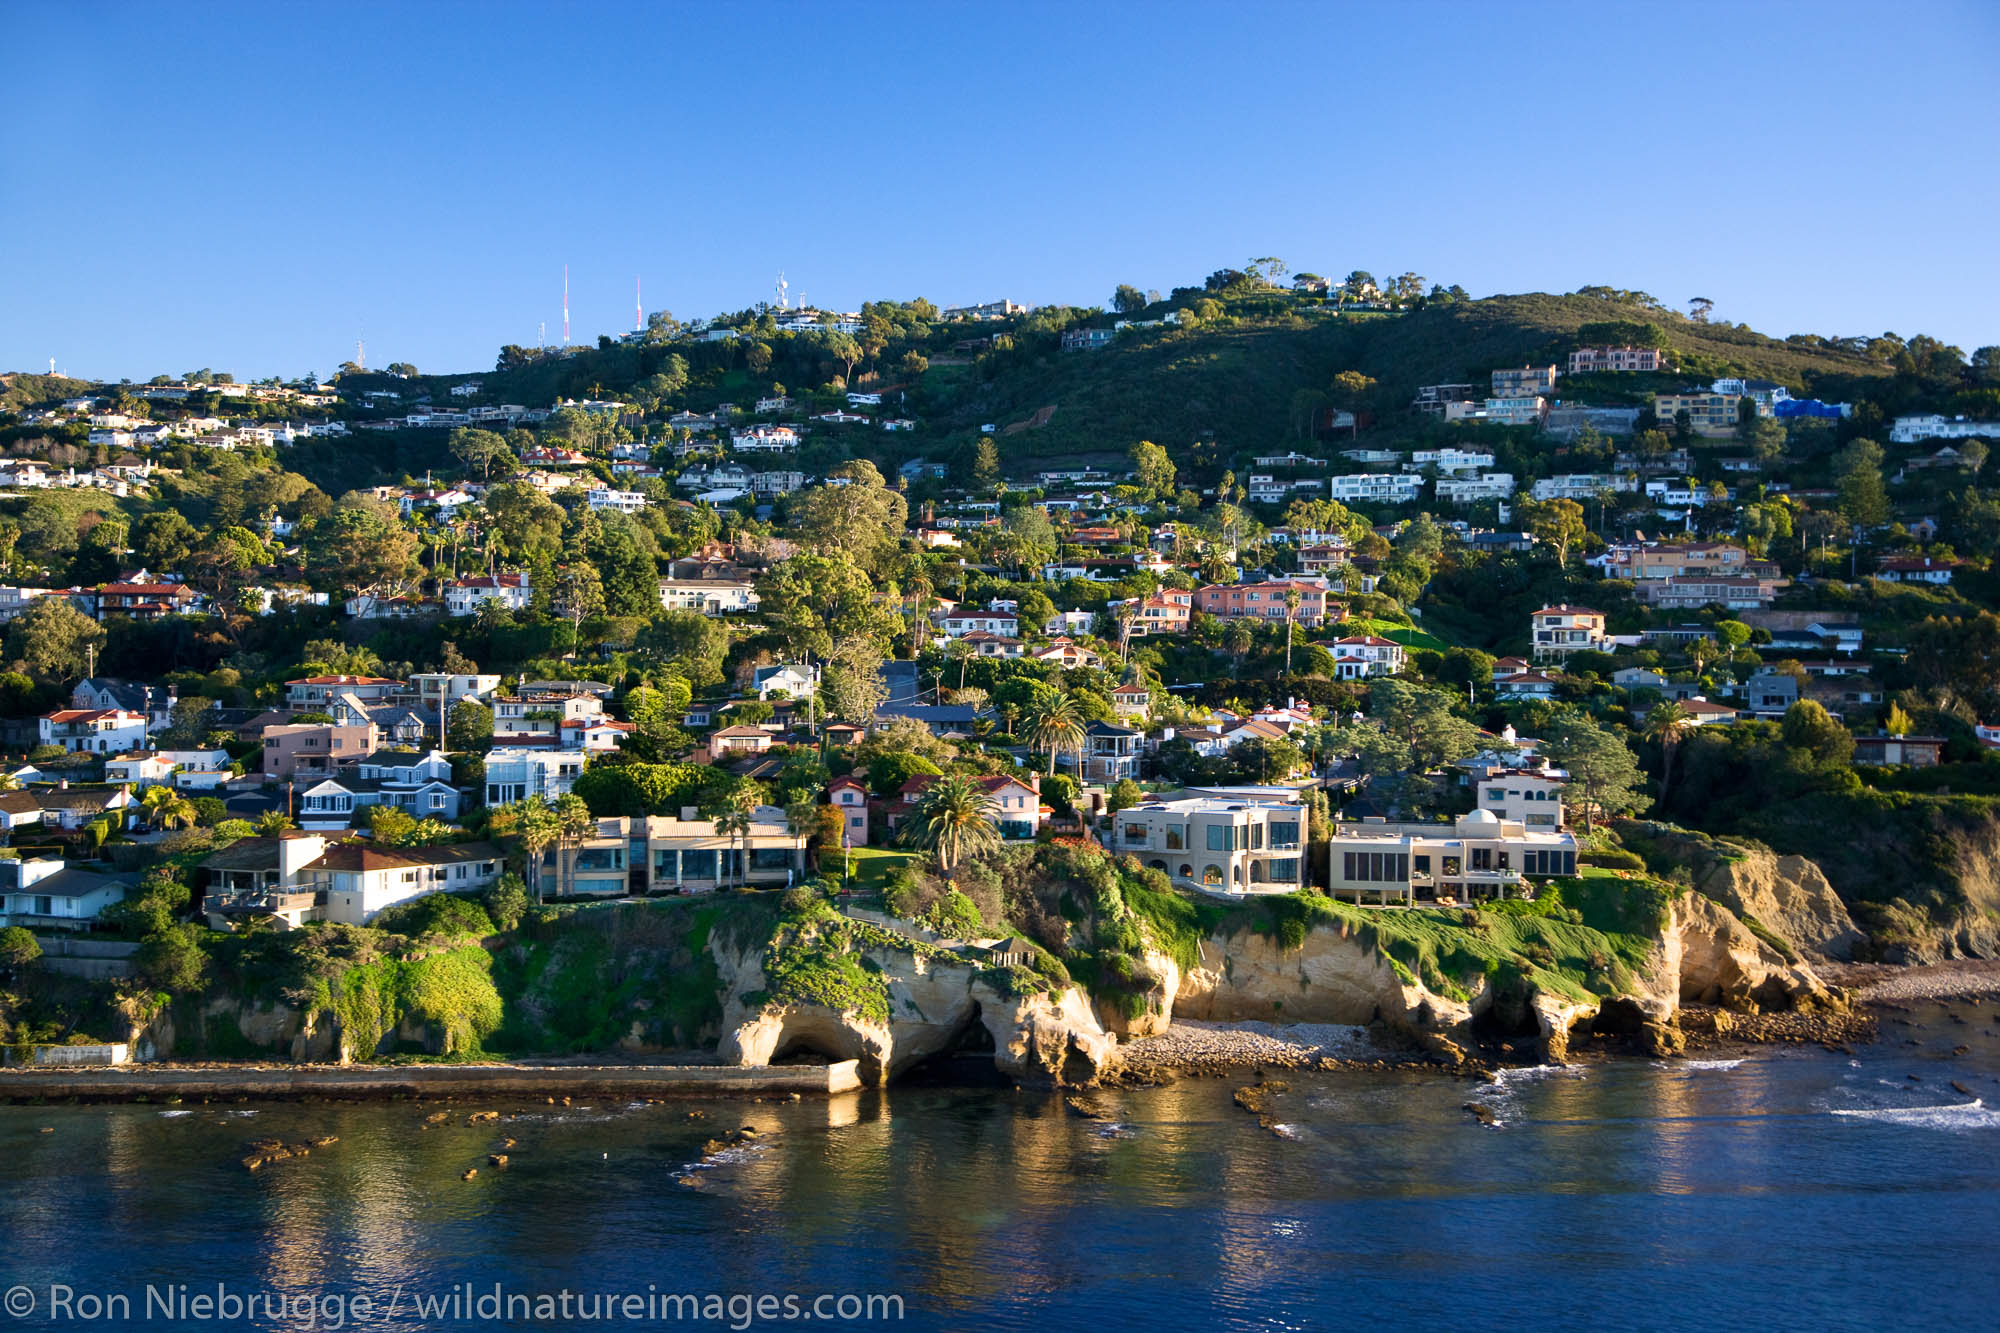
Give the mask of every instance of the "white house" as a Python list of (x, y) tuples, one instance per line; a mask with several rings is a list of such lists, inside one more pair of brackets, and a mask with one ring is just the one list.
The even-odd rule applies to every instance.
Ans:
[(736, 612), (756, 611), (761, 601), (751, 582), (720, 579), (659, 579), (661, 605), (668, 610), (691, 610), (710, 616)]
[(1304, 812), (1299, 805), (1197, 797), (1150, 803), (1120, 811), (1116, 816), (1111, 850), (1120, 855), (1132, 855), (1182, 885), (1231, 895), (1296, 892), (1305, 882), (1303, 856), (1305, 833)]
[(974, 610), (970, 611), (955, 611), (943, 617), (939, 626), (948, 637), (959, 638), (978, 632), (1006, 638), (1017, 637), (1019, 628), (1018, 616), (1007, 613)]
[(109, 709), (61, 709), (37, 719), (40, 744), (61, 746), (67, 752), (112, 755), (145, 748), (149, 721), (145, 714), (121, 708)]
[(587, 755), (581, 750), (498, 747), (488, 752), (485, 758), (485, 805), (495, 807), (534, 797), (553, 800), (570, 792), (576, 779), (585, 770)]
[(503, 865), (502, 852), (489, 842), (426, 847), (388, 848), (358, 841), (333, 844), (300, 871), (304, 886), (325, 894), (324, 920), (353, 925), (365, 925), (385, 908), (434, 892), (479, 890), (498, 880)]
[(0, 860), (0, 928), (19, 926), (35, 929), (79, 929), (96, 919), (105, 908), (123, 900), (130, 886), (128, 880), (67, 867), (61, 859)]
[(139, 790), (158, 785), (169, 785), (184, 790), (206, 791), (224, 785), (231, 776), (229, 754), (226, 750), (167, 750), (121, 754), (105, 762), (105, 781), (130, 785)]
[(600, 487), (586, 491), (586, 499), (589, 507), (594, 510), (613, 510), (623, 513), (635, 513), (646, 508), (649, 502), (646, 496), (640, 492)]
[(527, 573), (502, 573), (491, 576), (475, 576), (454, 580), (445, 586), (445, 602), (447, 614), (455, 617), (475, 615), (486, 602), (496, 601), (509, 610), (519, 610), (528, 606), (532, 598), (532, 588)]
[(2000, 441), (2000, 421), (1993, 422), (1968, 419), (1962, 416), (1947, 418), (1941, 414), (1897, 417), (1888, 436), (1893, 443), (1913, 443), (1928, 439), (1953, 439), (1976, 438)]
[(798, 699), (810, 697), (817, 692), (821, 672), (819, 666), (788, 663), (757, 667), (753, 677), (753, 684), (760, 699), (767, 699), (772, 693), (783, 692), (787, 697)]
[(1330, 645), (1335, 660), (1338, 680), (1350, 680), (1401, 674), (1406, 664), (1406, 648), (1402, 645), (1375, 635), (1344, 636)]

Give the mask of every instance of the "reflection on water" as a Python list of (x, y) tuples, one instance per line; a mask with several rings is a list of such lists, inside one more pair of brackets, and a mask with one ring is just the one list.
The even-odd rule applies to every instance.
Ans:
[[(1855, 1058), (1789, 1047), (1685, 1062), (1622, 1061), (1507, 1074), (1491, 1085), (1406, 1072), (1293, 1075), (1271, 1103), (1277, 1134), (1233, 1106), (1226, 1079), (1099, 1095), (1104, 1121), (1070, 1115), (1059, 1098), (1004, 1089), (916, 1086), (816, 1102), (551, 1105), (461, 1102), (433, 1129), (415, 1104), (0, 1109), (0, 1279), (122, 1290), (197, 1277), (292, 1293), (507, 1284), (511, 1289), (810, 1293), (902, 1292), (913, 1328), (1339, 1327), (1383, 1321), (1420, 1330), (1490, 1321), (1579, 1329), (1770, 1325), (1854, 1329), (1946, 1319), (1987, 1327), (2000, 1282), (1986, 1249), (2000, 1212), (2000, 1050), (1959, 1026), (1949, 1040), (1872, 1047)], [(332, 1136), (339, 1144), (250, 1173), (239, 1162), (250, 1139)], [(753, 1145), (703, 1162), (705, 1141), (747, 1123), (761, 1131)], [(1485, 1129), (1463, 1106), (1472, 1099), (1491, 1107), (1498, 1126)], [(466, 1124), (475, 1109), (501, 1111), (500, 1124)], [(511, 1137), (506, 1168), (486, 1162)]]

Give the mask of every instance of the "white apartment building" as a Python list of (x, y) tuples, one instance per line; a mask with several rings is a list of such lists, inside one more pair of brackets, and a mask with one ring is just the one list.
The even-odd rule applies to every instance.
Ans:
[(1617, 474), (1564, 474), (1536, 480), (1531, 490), (1532, 498), (1538, 501), (1565, 499), (1581, 502), (1594, 501), (1601, 492), (1630, 492), (1637, 489), (1636, 480)]
[(1534, 879), (1575, 875), (1577, 842), (1566, 830), (1532, 830), (1483, 808), (1460, 817), (1453, 827), (1368, 822), (1337, 824), (1329, 848), (1329, 890), (1333, 897), (1385, 905), (1415, 906), (1418, 902), (1457, 903), (1528, 895)]
[(1506, 425), (1541, 425), (1547, 414), (1547, 400), (1541, 396), (1524, 395), (1520, 396), (1488, 397), (1483, 403), (1484, 417), (1488, 422)]
[(1492, 453), (1462, 450), (1454, 447), (1414, 451), (1402, 468), (1407, 471), (1421, 471), (1425, 466), (1434, 467), (1441, 476), (1454, 476), (1494, 466), (1495, 457)]
[(600, 487), (587, 490), (586, 501), (592, 510), (614, 510), (624, 513), (635, 513), (646, 508), (649, 502), (646, 496), (640, 492)]
[(1412, 472), (1350, 474), (1329, 478), (1330, 498), (1342, 502), (1368, 502), (1386, 504), (1401, 504), (1413, 502), (1418, 498), (1425, 482), (1421, 476)]
[(1505, 500), (1512, 497), (1516, 488), (1514, 475), (1506, 472), (1489, 472), (1470, 477), (1440, 478), (1435, 484), (1435, 496), (1440, 503), (1467, 504), (1488, 500)]
[(750, 582), (718, 579), (660, 579), (659, 584), (662, 607), (668, 610), (689, 610), (712, 616), (734, 612), (748, 612), (758, 609), (761, 600)]
[(1307, 816), (1301, 805), (1195, 797), (1152, 803), (1120, 811), (1115, 818), (1113, 849), (1119, 855), (1133, 855), (1149, 866), (1166, 872), (1177, 884), (1230, 895), (1295, 892), (1305, 881), (1303, 855)]
[(587, 756), (583, 750), (539, 749), (509, 746), (491, 749), (485, 757), (485, 803), (490, 809), (533, 797), (541, 797), (552, 801), (572, 790), (575, 780), (585, 769)]
[(1951, 439), (1980, 438), (1986, 440), (2000, 440), (2000, 422), (1971, 420), (1961, 416), (1947, 418), (1941, 414), (1897, 417), (1888, 437), (1892, 443), (1913, 443), (1928, 439)]

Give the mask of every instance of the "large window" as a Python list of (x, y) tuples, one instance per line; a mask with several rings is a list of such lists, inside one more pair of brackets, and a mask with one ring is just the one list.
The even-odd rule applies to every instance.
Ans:
[(1211, 824), (1206, 827), (1206, 841), (1207, 849), (1213, 851), (1234, 851), (1236, 847), (1236, 829), (1233, 825), (1223, 824)]
[(767, 871), (791, 869), (793, 865), (793, 849), (782, 847), (752, 849), (751, 864), (753, 870)]
[(1134, 822), (1125, 825), (1125, 839), (1128, 843), (1143, 844), (1149, 840), (1149, 828), (1147, 824)]
[(1275, 849), (1294, 848), (1298, 846), (1299, 832), (1299, 823), (1295, 820), (1290, 821), (1274, 821), (1269, 824), (1270, 848)]
[(1267, 875), (1269, 882), (1286, 883), (1297, 883), (1299, 879), (1300, 858), (1274, 858), (1268, 864)]
[(682, 879), (715, 879), (717, 871), (717, 852), (712, 849), (682, 851)]
[(1569, 849), (1531, 849), (1523, 852), (1523, 871), (1531, 875), (1554, 876), (1575, 876), (1575, 852)]
[(1202, 875), (1202, 884), (1211, 886), (1223, 884), (1224, 880), (1224, 875), (1221, 868), (1211, 864), (1203, 868)]
[(1401, 852), (1344, 852), (1343, 857), (1344, 879), (1349, 882), (1408, 882), (1409, 854)]

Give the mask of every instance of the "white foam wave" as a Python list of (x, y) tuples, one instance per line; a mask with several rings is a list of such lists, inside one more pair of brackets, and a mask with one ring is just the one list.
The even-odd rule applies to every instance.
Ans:
[(160, 1112), (161, 1118), (177, 1118), (189, 1116), (194, 1114), (193, 1110), (181, 1109), (171, 1109)]
[(1690, 1070), (1728, 1070), (1736, 1068), (1746, 1062), (1742, 1057), (1733, 1059), (1687, 1060), (1680, 1062), (1679, 1067)]
[(1835, 1109), (1831, 1113), (1837, 1116), (1913, 1126), (1921, 1128), (1956, 1131), (1975, 1129), (2000, 1128), (2000, 1110), (1986, 1107), (1982, 1099), (1975, 1098), (1972, 1102), (1918, 1107)]

